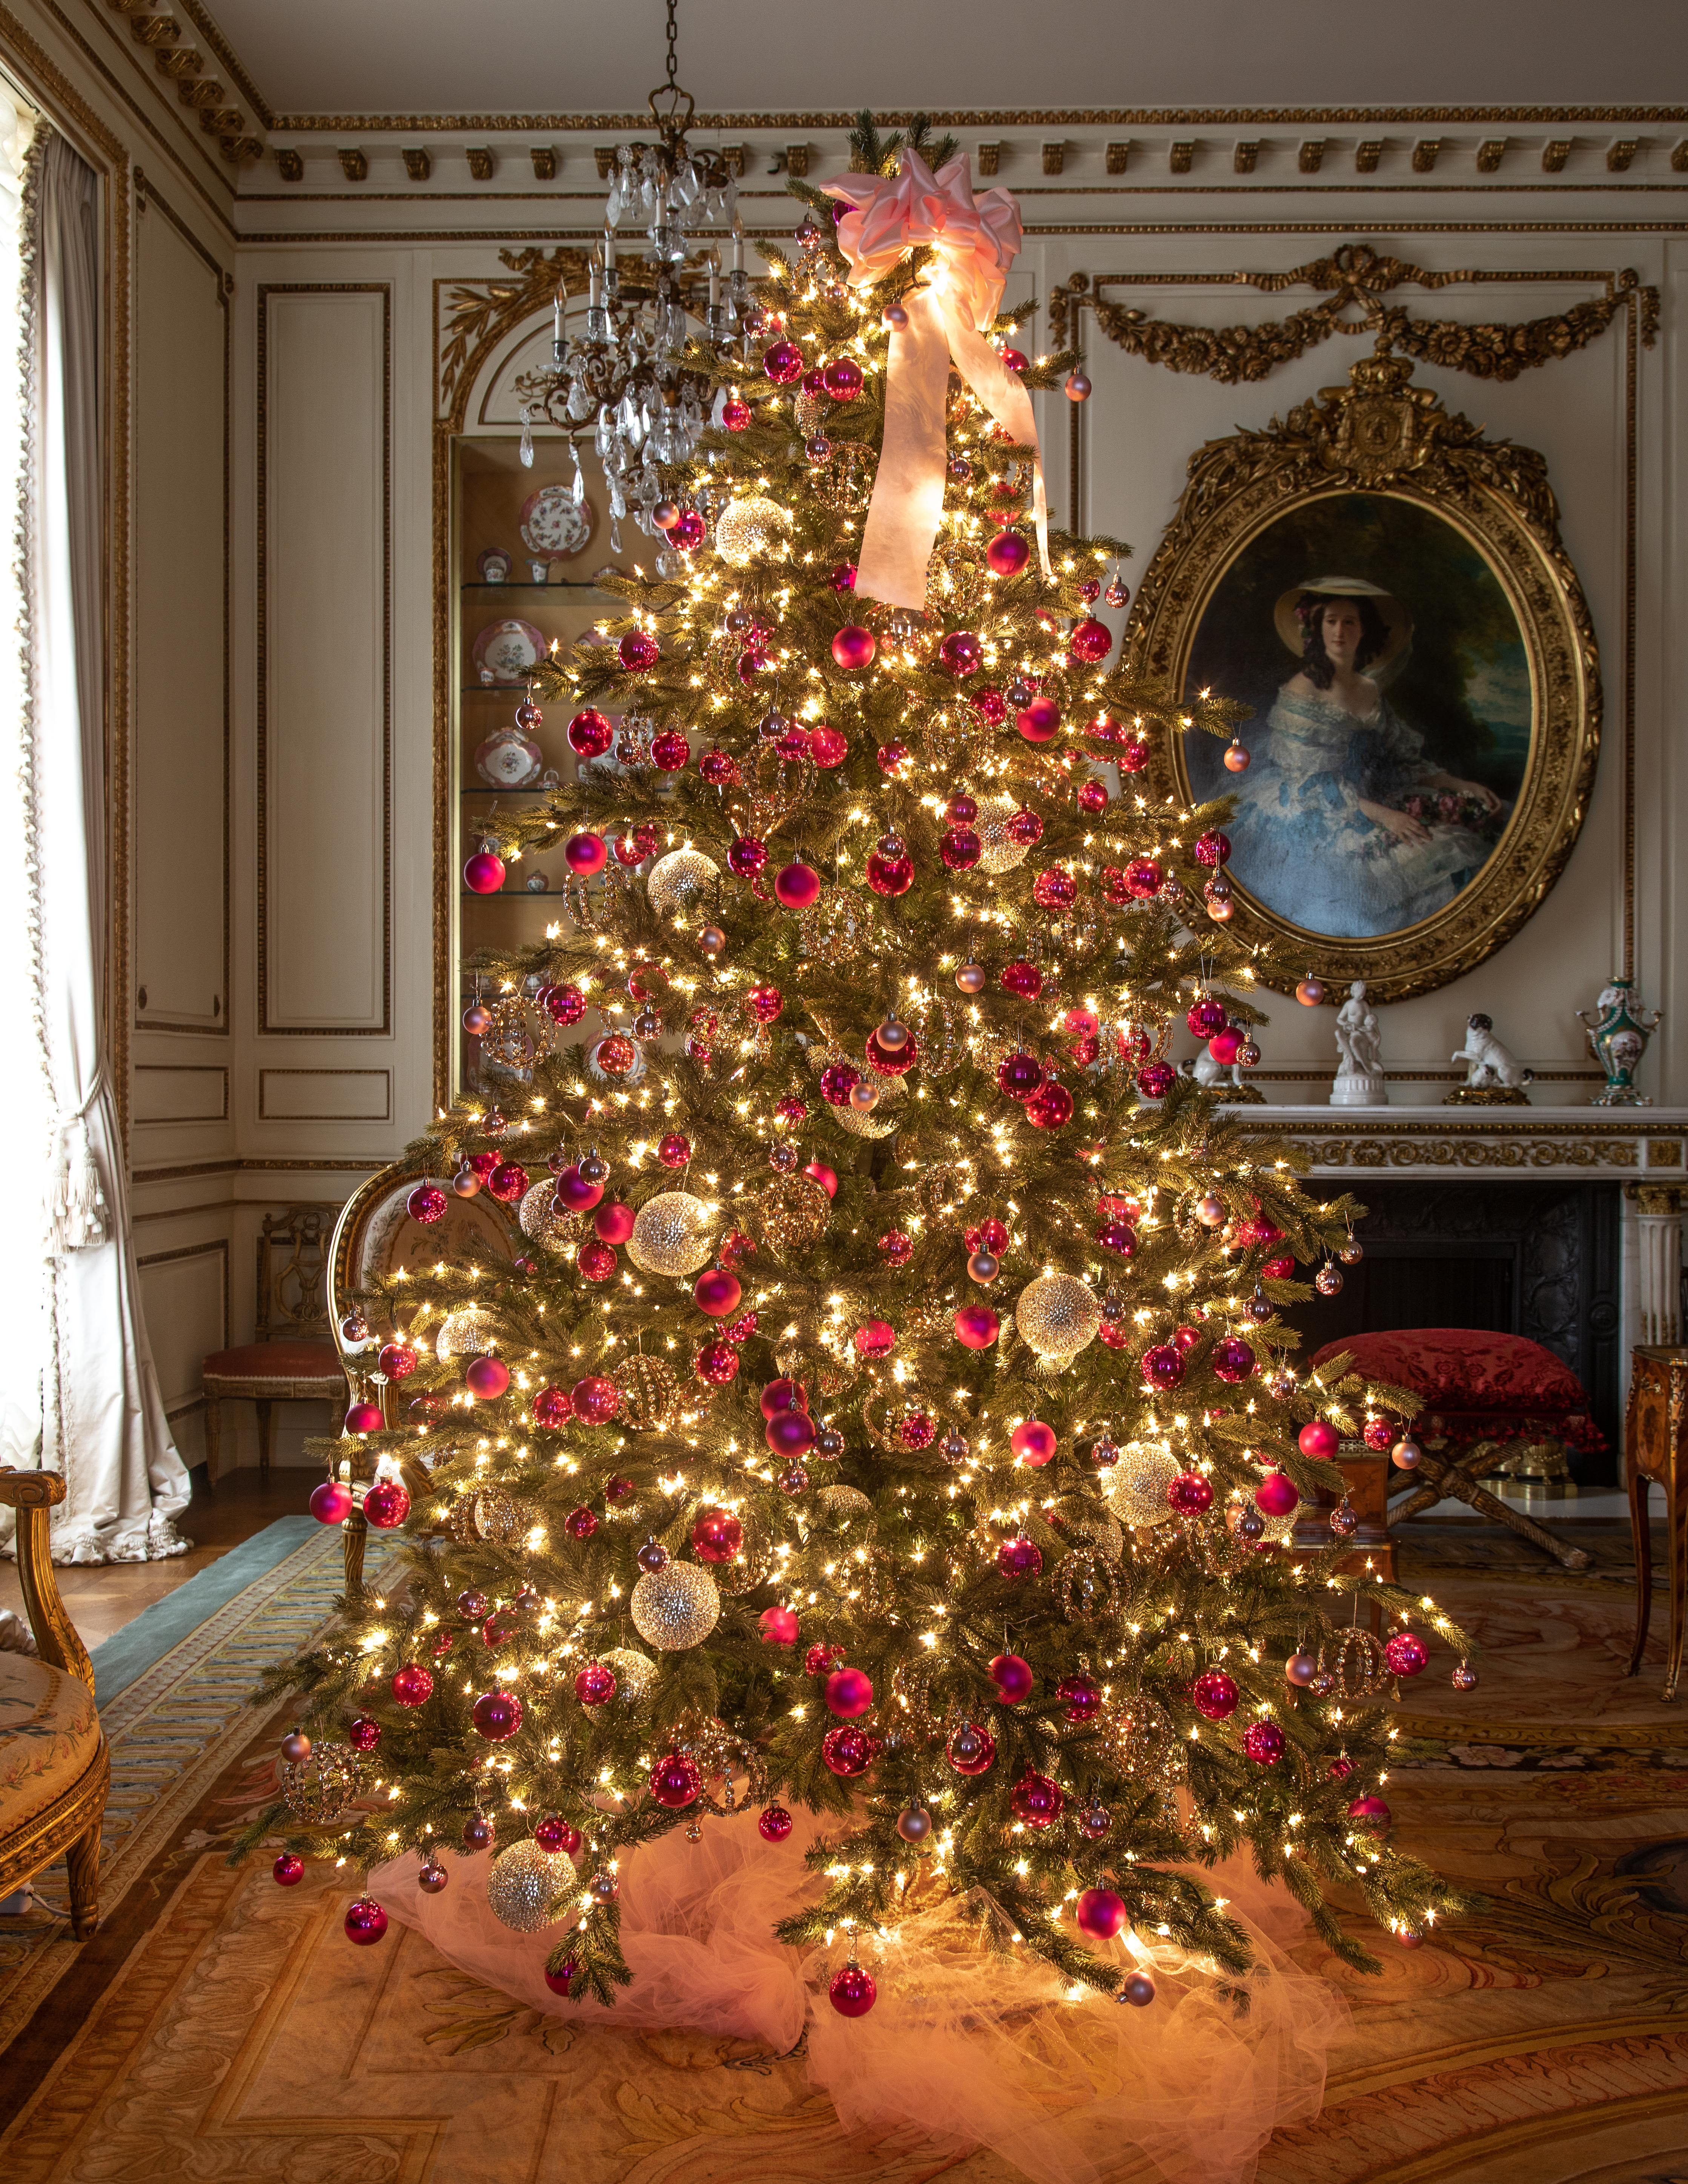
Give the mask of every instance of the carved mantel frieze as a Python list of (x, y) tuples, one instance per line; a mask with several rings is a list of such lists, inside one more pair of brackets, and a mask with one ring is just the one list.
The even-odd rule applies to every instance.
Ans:
[(1314, 1176), (1413, 1169), (1446, 1178), (1463, 1173), (1529, 1176), (1557, 1173), (1592, 1181), (1606, 1177), (1631, 1184), (1647, 1175), (1666, 1187), (1683, 1182), (1688, 1142), (1688, 1111), (1655, 1109), (1592, 1119), (1585, 1109), (1507, 1109), (1482, 1117), (1446, 1117), (1435, 1110), (1402, 1109), (1384, 1120), (1373, 1110), (1346, 1123), (1324, 1107), (1270, 1106), (1237, 1117), (1243, 1131), (1285, 1139), (1309, 1161)]

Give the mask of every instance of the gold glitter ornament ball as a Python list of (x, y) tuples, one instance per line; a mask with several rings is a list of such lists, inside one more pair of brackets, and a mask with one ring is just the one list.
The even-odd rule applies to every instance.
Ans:
[(670, 916), (706, 899), (712, 900), (720, 874), (719, 868), (705, 853), (688, 847), (666, 852), (654, 863), (647, 879), (647, 895), (653, 911), (660, 917)]
[(348, 1745), (318, 1741), (303, 1760), (281, 1763), (279, 1776), (283, 1802), (292, 1816), (311, 1825), (333, 1821), (360, 1791), (364, 1779), (358, 1757)]
[(842, 1484), (824, 1487), (816, 1497), (817, 1505), (827, 1515), (833, 1517), (853, 1517), (872, 1510), (872, 1502), (867, 1496), (855, 1487)]
[(1028, 855), (1029, 845), (1014, 842), (1006, 834), (1006, 822), (1020, 807), (1017, 800), (1005, 794), (981, 799), (978, 829), (981, 844), (980, 870), (994, 875), (1002, 873), (1018, 866)]
[(563, 1853), (548, 1854), (534, 1841), (527, 1839), (500, 1852), (493, 1860), (487, 1880), (487, 1905), (501, 1924), (516, 1933), (533, 1934), (556, 1922), (551, 1906), (556, 1896), (573, 1880), (572, 1864)]
[(793, 517), (786, 509), (763, 495), (750, 495), (730, 503), (719, 516), (716, 526), (716, 545), (723, 560), (734, 567), (744, 567), (758, 557), (784, 559), (788, 555)]
[(1118, 1461), (1106, 1474), (1104, 1490), (1110, 1507), (1123, 1524), (1134, 1529), (1147, 1529), (1169, 1521), (1172, 1513), (1167, 1499), (1167, 1486), (1183, 1468), (1167, 1450), (1147, 1443), (1132, 1442), (1124, 1446)]
[(660, 1357), (634, 1352), (615, 1368), (611, 1376), (622, 1397), (619, 1417), (637, 1431), (661, 1431), (671, 1423), (680, 1401), (679, 1381), (671, 1367)]
[(496, 1337), (497, 1325), (493, 1315), (480, 1305), (470, 1305), (449, 1312), (441, 1324), (436, 1346), (442, 1362), (458, 1357), (472, 1357), (483, 1353)]
[(1030, 1348), (1041, 1357), (1070, 1357), (1092, 1342), (1101, 1323), (1100, 1306), (1088, 1286), (1077, 1278), (1060, 1273), (1047, 1273), (1034, 1279), (1022, 1291), (1014, 1310), (1017, 1329)]
[(630, 1648), (614, 1648), (600, 1656), (604, 1665), (609, 1667), (616, 1678), (616, 1689), (611, 1704), (631, 1711), (643, 1702), (656, 1674), (656, 1663)]
[(712, 1256), (716, 1216), (705, 1203), (686, 1191), (661, 1192), (639, 1209), (626, 1249), (635, 1266), (648, 1273), (681, 1276), (694, 1273), (705, 1265)]
[(521, 1199), (518, 1210), (519, 1226), (527, 1237), (547, 1251), (560, 1251), (582, 1234), (584, 1223), (582, 1216), (571, 1212), (560, 1217), (554, 1212), (555, 1181), (549, 1176), (532, 1184)]
[(721, 1613), (720, 1592), (710, 1574), (697, 1566), (675, 1562), (661, 1571), (643, 1574), (633, 1588), (630, 1602), (631, 1618), (641, 1637), (660, 1651), (683, 1651), (701, 1643), (716, 1626)]

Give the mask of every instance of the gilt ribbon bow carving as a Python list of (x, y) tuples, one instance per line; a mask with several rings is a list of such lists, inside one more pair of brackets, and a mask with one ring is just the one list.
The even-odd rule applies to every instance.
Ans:
[[(951, 361), (978, 401), (1017, 443), (1038, 449), (1037, 428), (1029, 393), (985, 336), (1000, 309), (1007, 273), (1023, 238), (1018, 208), (1011, 193), (997, 187), (974, 198), (967, 155), (951, 159), (936, 176), (914, 150), (903, 150), (900, 172), (894, 179), (844, 175), (822, 186), (826, 193), (850, 202), (837, 226), (837, 242), (850, 264), (852, 286), (872, 287), (917, 247), (930, 246), (936, 258), (919, 285), (903, 297), (908, 323), (890, 332), (883, 445), (859, 554), (856, 592), (898, 606), (924, 608), (928, 560), (941, 523), (946, 462), (945, 407)], [(1050, 577), (1045, 483), (1040, 456), (1033, 452), (1033, 515), (1041, 570)]]

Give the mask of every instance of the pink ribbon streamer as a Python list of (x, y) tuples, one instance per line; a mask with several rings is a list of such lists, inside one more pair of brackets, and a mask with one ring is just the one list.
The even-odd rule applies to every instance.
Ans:
[[(924, 609), (928, 563), (941, 523), (946, 459), (945, 404), (951, 360), (976, 398), (1017, 443), (1038, 448), (1038, 432), (1029, 393), (985, 336), (999, 310), (1008, 271), (1023, 237), (1017, 205), (1000, 187), (975, 199), (967, 155), (950, 159), (936, 176), (915, 151), (905, 149), (895, 179), (844, 175), (822, 187), (851, 206), (838, 224), (838, 240), (857, 287), (872, 287), (917, 246), (930, 245), (937, 257), (922, 285), (904, 298), (909, 322), (890, 333), (883, 445), (858, 558), (856, 592), (892, 604)], [(1040, 454), (1033, 454), (1033, 515), (1041, 570), (1050, 577), (1045, 489)]]

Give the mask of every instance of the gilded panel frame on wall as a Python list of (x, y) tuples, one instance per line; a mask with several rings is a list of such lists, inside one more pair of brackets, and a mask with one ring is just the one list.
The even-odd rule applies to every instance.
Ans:
[[(1195, 452), (1178, 508), (1144, 577), (1127, 632), (1127, 658), (1144, 677), (1189, 688), (1192, 655), (1220, 584), (1282, 518), (1346, 496), (1420, 512), (1402, 524), (1433, 518), (1484, 563), (1512, 612), (1529, 669), (1529, 745), (1496, 840), (1448, 900), (1409, 922), (1353, 937), (1300, 923), (1250, 894), (1246, 858), (1234, 862), (1234, 929), (1246, 940), (1273, 942), (1333, 982), (1363, 978), (1374, 1000), (1398, 1001), (1436, 989), (1468, 972), (1517, 934), (1561, 875), (1586, 815), (1601, 734), (1602, 697), (1598, 650), (1586, 600), (1558, 536), (1557, 510), (1540, 454), (1485, 435), (1412, 380), (1411, 362), (1387, 354), (1387, 343), (1351, 370), (1349, 387), (1327, 388), (1262, 431), (1240, 430)], [(1184, 803), (1244, 785), (1249, 775), (1194, 780), (1184, 737), (1152, 755), (1152, 794)], [(1365, 571), (1344, 568), (1329, 575), (1363, 578)]]

